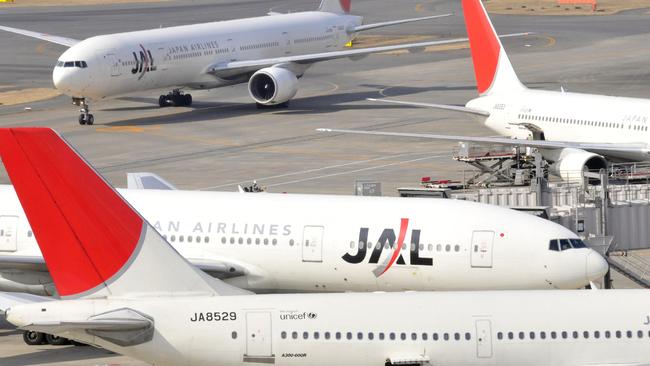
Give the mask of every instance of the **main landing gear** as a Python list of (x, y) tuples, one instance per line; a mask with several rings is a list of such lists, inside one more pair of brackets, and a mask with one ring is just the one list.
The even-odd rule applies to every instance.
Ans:
[(174, 106), (175, 107), (182, 106), (186, 106), (188, 107), (192, 105), (192, 98), (191, 94), (186, 94), (182, 92), (182, 91), (178, 89), (174, 89), (174, 90), (166, 95), (160, 95), (159, 100), (159, 106), (162, 107)]
[(89, 105), (85, 98), (73, 98), (73, 104), (81, 107), (80, 112), (79, 118), (78, 120), (81, 125), (94, 125), (94, 116), (90, 112)]

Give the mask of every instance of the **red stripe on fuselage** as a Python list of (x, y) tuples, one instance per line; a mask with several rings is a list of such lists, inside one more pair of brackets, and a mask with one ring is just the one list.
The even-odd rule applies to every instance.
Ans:
[(40, 247), (56, 288), (61, 296), (75, 295), (90, 290), (107, 281), (117, 273), (132, 256), (140, 237), (143, 220), (65, 141), (52, 130), (47, 128), (13, 128), (0, 130), (0, 154)]
[(342, 8), (346, 13), (350, 13), (351, 9), (351, 0), (340, 0), (340, 3)]
[(399, 236), (391, 258), (388, 264), (379, 276), (383, 275), (387, 271), (388, 271), (400, 255), (401, 249), (403, 245), (409, 220), (408, 218), (402, 218), (401, 221)]
[(484, 8), (479, 0), (463, 0), (462, 4), (467, 32), (469, 40), (477, 85), (479, 93), (482, 94), (488, 90), (492, 84), (497, 71), (500, 52), (501, 47), (493, 28)]

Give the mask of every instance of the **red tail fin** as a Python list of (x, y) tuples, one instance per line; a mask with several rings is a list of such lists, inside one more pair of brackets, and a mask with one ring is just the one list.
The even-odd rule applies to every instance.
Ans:
[(463, 11), (470, 45), (478, 91), (480, 95), (497, 91), (506, 91), (514, 89), (521, 89), (523, 86), (518, 79), (484, 7), (480, 0), (462, 0)]
[(60, 296), (76, 296), (101, 297), (110, 295), (158, 293), (216, 294), (216, 286), (206, 276), (191, 266), (171, 248), (147, 222), (63, 140), (53, 130), (44, 128), (14, 128), (0, 130), (0, 154), (38, 242)]
[(321, 3), (319, 7), (320, 11), (330, 12), (338, 14), (349, 14), (351, 10), (351, 0), (321, 0)]

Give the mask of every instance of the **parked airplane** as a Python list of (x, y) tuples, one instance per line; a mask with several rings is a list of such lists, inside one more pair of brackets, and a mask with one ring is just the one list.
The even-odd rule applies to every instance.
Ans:
[[(497, 207), (455, 200), (406, 199), (400, 198), (286, 194), (248, 194), (225, 192), (125, 189), (118, 192), (148, 220), (159, 233), (196, 267), (235, 286), (257, 292), (451, 290), (482, 289), (577, 289), (602, 278), (609, 267), (601, 255), (586, 247), (577, 236), (560, 225), (523, 213)], [(0, 291), (15, 291), (43, 295), (55, 294), (54, 287), (31, 229), (12, 186), (1, 185), (0, 194)], [(526, 275), (521, 275), (521, 262), (527, 262)]]
[(182, 89), (208, 89), (247, 82), (250, 95), (258, 106), (286, 105), (297, 92), (298, 80), (310, 66), (317, 62), (341, 58), (361, 58), (369, 54), (401, 49), (417, 50), (431, 45), (451, 43), (467, 40), (461, 39), (346, 50), (344, 48), (359, 32), (382, 27), (448, 16), (448, 14), (362, 25), (362, 17), (350, 15), (351, 0), (322, 0), (318, 11), (301, 12), (286, 14), (273, 13), (268, 16), (96, 36), (83, 41), (3, 26), (0, 29), (70, 47), (60, 57), (53, 71), (53, 80), (55, 87), (73, 99), (73, 103), (81, 107), (79, 124), (94, 124), (94, 118), (89, 109), (89, 99), (101, 100), (154, 89), (173, 88), (170, 93), (159, 97), (159, 106), (189, 106), (192, 102), (191, 94), (183, 94)]
[[(308, 365), (352, 364), (357, 365), (537, 365), (650, 365), (649, 294), (646, 290), (472, 292), (255, 295), (205, 275), (189, 264), (127, 203), (50, 129), (0, 129), (0, 154), (35, 233), (58, 290), (65, 300), (43, 301), (0, 294), (0, 303), (9, 321), (23, 329), (67, 337), (157, 365), (247, 365), (251, 364)], [(277, 211), (289, 210), (285, 205)]]
[(327, 131), (422, 138), (533, 147), (538, 149), (545, 159), (553, 163), (550, 167), (550, 172), (568, 181), (582, 180), (582, 170), (599, 170), (607, 167), (608, 161), (649, 161), (650, 121), (650, 100), (574, 93), (559, 91), (531, 90), (525, 87), (519, 80), (480, 0), (463, 0), (464, 15), (469, 38), (477, 85), (480, 96), (470, 101), (464, 106), (456, 106), (388, 100), (372, 100), (399, 104), (442, 109), (467, 113), (483, 121), (484, 126), (508, 138), (382, 132), (374, 131), (327, 130)]

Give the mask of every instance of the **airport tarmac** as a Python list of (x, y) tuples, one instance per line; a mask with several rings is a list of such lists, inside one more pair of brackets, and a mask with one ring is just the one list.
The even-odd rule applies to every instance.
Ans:
[[(90, 104), (96, 120), (94, 127), (77, 125), (78, 110), (66, 95), (27, 104), (0, 107), (0, 126), (51, 126), (60, 132), (115, 186), (126, 186), (126, 172), (153, 171), (182, 189), (236, 190), (236, 184), (257, 181), (271, 192), (351, 194), (355, 180), (381, 180), (384, 195), (397, 195), (396, 187), (416, 185), (422, 176), (462, 179), (465, 166), (450, 159), (456, 144), (420, 140), (321, 134), (314, 130), (321, 127), (465, 135), (491, 135), (489, 131), (462, 115), (424, 109), (405, 108), (368, 102), (366, 98), (388, 96), (413, 101), (461, 104), (477, 95), (468, 49), (393, 55), (373, 55), (358, 61), (340, 60), (314, 65), (300, 82), (300, 90), (288, 109), (257, 111), (243, 85), (193, 93), (194, 107), (158, 109), (157, 102), (159, 91)], [(542, 16), (493, 16), (498, 33), (535, 32), (532, 36), (504, 40), (505, 46), (520, 77), (529, 87), (650, 98), (650, 77), (647, 44), (650, 26), (646, 9), (609, 16)], [(199, 0), (105, 6), (50, 8), (46, 7), (0, 9), (0, 24), (81, 39), (97, 34), (262, 15), (269, 11), (304, 10), (317, 7), (317, 0), (251, 1), (216, 1)], [(465, 36), (465, 31), (458, 1), (399, 1), (353, 0), (353, 13), (365, 16), (368, 22), (452, 12), (458, 15), (442, 19), (383, 29), (370, 34), (407, 39), (415, 34), (446, 38)], [(0, 91), (50, 88), (52, 66), (65, 48), (12, 34), (0, 33)], [(11, 330), (0, 330), (0, 365), (142, 365), (127, 358), (88, 348), (43, 346), (29, 349)], [(9, 183), (4, 171), (0, 173), (0, 183)]]

